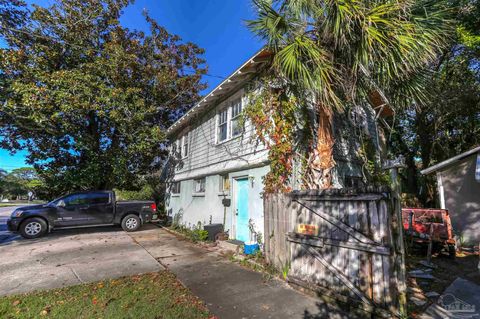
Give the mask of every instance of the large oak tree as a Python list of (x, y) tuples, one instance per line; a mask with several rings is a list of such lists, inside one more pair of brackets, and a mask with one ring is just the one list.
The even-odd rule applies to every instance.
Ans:
[(193, 43), (183, 43), (179, 37), (170, 33), (145, 14), (150, 27), (149, 34), (123, 27), (119, 21), (122, 11), (132, 1), (126, 0), (58, 0), (48, 8), (36, 6), (29, 12), (20, 1), (1, 3), (2, 14), (21, 15), (25, 20), (20, 24), (2, 22), (1, 35), (9, 45), (0, 51), (1, 100), (0, 113), (0, 142), (2, 147), (12, 150), (26, 149), (29, 153), (28, 162), (34, 165), (54, 193), (79, 189), (107, 189), (115, 187), (127, 189), (134, 187), (138, 176), (152, 171), (166, 153), (164, 132), (171, 122), (197, 101), (201, 90), (205, 88), (200, 76), (206, 71), (202, 55), (204, 51)]

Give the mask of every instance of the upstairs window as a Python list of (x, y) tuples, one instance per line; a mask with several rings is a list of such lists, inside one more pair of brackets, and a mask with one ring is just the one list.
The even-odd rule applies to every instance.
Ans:
[(181, 139), (177, 139), (172, 145), (172, 150), (175, 157), (181, 157)]
[(184, 158), (188, 156), (189, 152), (189, 133), (188, 133), (182, 137), (182, 148), (181, 152), (182, 158)]
[(194, 182), (194, 193), (204, 193), (205, 191), (205, 177), (203, 178), (195, 179)]
[(230, 101), (226, 103), (227, 107), (223, 108), (217, 115), (217, 124), (216, 143), (220, 143), (234, 137), (241, 135), (243, 132), (243, 127), (241, 122), (242, 104), (242, 97)]
[(218, 114), (218, 132), (217, 141), (220, 142), (224, 141), (227, 139), (228, 127), (228, 108), (223, 110)]
[(241, 123), (241, 119), (242, 105), (241, 99), (239, 98), (234, 101), (231, 106), (231, 136), (233, 137), (237, 136), (241, 134), (243, 130)]

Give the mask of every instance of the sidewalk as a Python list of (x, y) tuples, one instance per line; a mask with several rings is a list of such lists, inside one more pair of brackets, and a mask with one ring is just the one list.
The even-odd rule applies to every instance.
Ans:
[(162, 229), (154, 229), (137, 233), (130, 233), (131, 237), (142, 246), (157, 260), (175, 274), (182, 283), (191, 289), (193, 293), (206, 302), (210, 311), (220, 319), (241, 318), (273, 318), (277, 319), (286, 318), (302, 318), (306, 319), (317, 318), (349, 318), (348, 315), (329, 308), (326, 304), (319, 300), (302, 294), (291, 288), (285, 283), (276, 279), (265, 280), (261, 273), (248, 270), (220, 256), (215, 252), (209, 251), (182, 239)]

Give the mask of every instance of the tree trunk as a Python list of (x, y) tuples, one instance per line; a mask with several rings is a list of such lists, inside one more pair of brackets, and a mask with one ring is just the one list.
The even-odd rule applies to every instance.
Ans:
[(310, 189), (323, 189), (332, 187), (332, 170), (336, 164), (333, 158), (334, 135), (333, 132), (333, 113), (331, 109), (326, 106), (321, 104), (318, 108), (318, 119), (316, 137), (316, 143), (310, 156), (308, 164), (308, 169), (309, 171), (306, 177), (306, 186)]

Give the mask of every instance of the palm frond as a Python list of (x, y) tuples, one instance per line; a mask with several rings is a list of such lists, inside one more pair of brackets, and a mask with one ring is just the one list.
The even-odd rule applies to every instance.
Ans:
[(289, 30), (289, 23), (286, 18), (286, 17), (272, 7), (271, 1), (265, 0), (253, 0), (254, 7), (257, 11), (257, 19), (253, 20), (247, 20), (246, 23), (247, 27), (256, 35), (267, 42), (267, 46), (276, 51), (286, 42), (286, 35)]
[[(451, 34), (453, 29), (448, 19), (448, 12), (442, 9), (441, 1), (422, 0), (380, 1), (351, 0), (347, 1), (329, 0), (320, 1), (308, 0), (252, 0), (258, 12), (257, 19), (248, 22), (250, 29), (267, 42), (267, 46), (276, 54), (274, 60), (274, 69), (289, 80), (290, 84), (316, 92), (322, 102), (333, 108), (365, 94), (373, 85), (396, 97), (425, 99), (426, 95), (421, 92), (425, 90), (424, 71), (436, 59)], [(392, 87), (400, 93), (392, 93)]]

